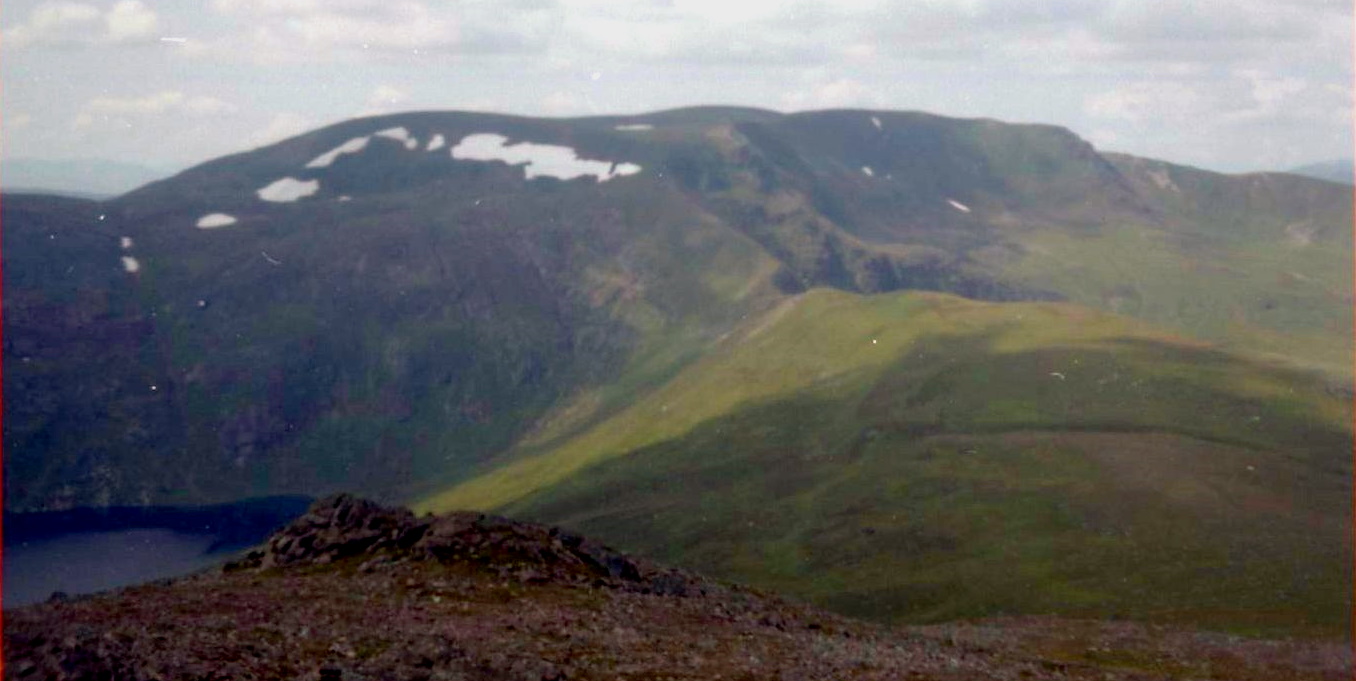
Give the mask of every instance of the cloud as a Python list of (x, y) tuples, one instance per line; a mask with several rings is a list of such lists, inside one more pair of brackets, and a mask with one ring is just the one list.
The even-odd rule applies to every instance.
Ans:
[[(632, 3), (591, 0), (219, 0), (178, 4), (123, 0), (16, 0), (0, 25), (5, 46), (117, 46), (177, 35), (160, 50), (69, 49), (62, 54), (15, 53), (6, 64), (7, 129), (18, 110), (34, 114), (29, 128), (11, 137), (8, 148), (44, 153), (78, 139), (117, 154), (217, 154), (287, 136), (332, 119), (418, 107), (473, 108), (533, 115), (599, 113), (724, 103), (799, 110), (830, 107), (902, 108), (1064, 125), (1122, 150), (1229, 168), (1279, 166), (1279, 156), (1252, 143), (1263, 135), (1314, 159), (1350, 147), (1352, 5), (1345, 0), (1019, 0), (750, 0), (648, 0)], [(243, 94), (225, 98), (193, 97), (207, 81)], [(129, 76), (143, 84), (143, 90), (103, 92)], [(89, 134), (69, 129), (74, 118)], [(110, 125), (128, 134), (106, 135)]]
[(1210, 121), (1213, 126), (1268, 125), (1284, 122), (1322, 126), (1349, 124), (1351, 117), (1350, 88), (1319, 83), (1304, 77), (1258, 69), (1237, 69), (1224, 76), (1205, 76), (1132, 82), (1091, 95), (1084, 100), (1084, 112), (1095, 119), (1128, 123), (1145, 128), (1160, 126), (1184, 127)]
[(33, 9), (25, 21), (4, 31), (2, 36), (8, 48), (21, 48), (36, 46), (98, 45), (144, 43), (154, 40), (159, 23), (156, 13), (139, 0), (120, 0), (105, 11), (92, 4), (60, 1), (44, 2)]
[(1135, 81), (1094, 93), (1084, 99), (1083, 110), (1093, 121), (1094, 129), (1101, 131), (1100, 144), (1136, 144), (1138, 153), (1184, 161), (1183, 153), (1195, 154), (1194, 162), (1219, 167), (1238, 156), (1272, 159), (1264, 167), (1281, 168), (1336, 154), (1350, 147), (1352, 114), (1350, 86), (1327, 83), (1278, 70), (1244, 68), (1225, 73)]
[(785, 93), (782, 97), (781, 103), (784, 108), (793, 110), (848, 108), (871, 108), (879, 106), (882, 101), (880, 94), (872, 88), (854, 79), (841, 77), (830, 80), (816, 83), (806, 88)]
[(1216, 101), (1199, 87), (1182, 82), (1154, 80), (1129, 83), (1088, 97), (1084, 103), (1084, 112), (1095, 118), (1135, 123), (1161, 123), (1187, 121), (1209, 115), (1216, 109), (1224, 107), (1224, 102)]
[(113, 42), (124, 42), (148, 39), (154, 36), (158, 27), (158, 19), (155, 13), (138, 0), (122, 0), (114, 5), (105, 16), (108, 37)]
[(117, 98), (113, 97), (97, 97), (88, 101), (73, 120), (72, 127), (79, 129), (89, 128), (99, 123), (127, 126), (131, 125), (130, 119), (162, 115), (172, 113), (201, 117), (216, 116), (235, 112), (238, 108), (222, 99), (206, 96), (190, 97), (179, 91), (166, 90), (142, 97)]
[[(244, 24), (243, 38), (252, 45), (256, 57), (267, 59), (316, 60), (330, 57), (339, 52), (368, 53), (418, 53), (491, 54), (540, 52), (552, 34), (553, 25), (551, 3), (472, 0), (447, 4), (405, 0), (213, 0), (212, 9)], [(523, 11), (507, 16), (515, 7)]]
[(378, 110), (386, 110), (397, 107), (409, 101), (410, 97), (406, 90), (387, 84), (383, 84), (376, 87), (370, 94), (366, 103), (367, 109)]
[(363, 106), (357, 113), (358, 116), (371, 116), (389, 113), (407, 108), (411, 99), (410, 93), (406, 89), (389, 84), (379, 84), (368, 94)]
[(562, 91), (555, 91), (542, 98), (540, 102), (540, 106), (544, 114), (556, 116), (581, 115), (591, 113), (597, 113), (596, 107), (589, 100), (586, 95)]
[(250, 141), (255, 147), (273, 143), (296, 135), (305, 132), (315, 126), (311, 120), (302, 115), (290, 112), (281, 112), (273, 116), (265, 127), (250, 137)]

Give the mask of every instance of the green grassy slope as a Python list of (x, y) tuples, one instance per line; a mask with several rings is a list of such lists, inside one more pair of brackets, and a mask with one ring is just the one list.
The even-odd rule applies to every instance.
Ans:
[(994, 249), (984, 259), (989, 266), (1027, 285), (1055, 290), (1080, 303), (1136, 317), (1229, 347), (1275, 353), (1344, 378), (1351, 375), (1353, 246), (1349, 190), (1281, 175), (1226, 176), (1145, 159), (1108, 155), (1157, 217), (1146, 221), (1117, 220), (1079, 231), (1047, 225), (1015, 235), (1018, 251)]
[(990, 304), (928, 294), (857, 296), (817, 289), (794, 299), (750, 325), (634, 406), (575, 438), (426, 499), (423, 508), (491, 508), (575, 527), (625, 547), (726, 576), (802, 595), (843, 610), (875, 617), (925, 621), (1007, 612), (1119, 614), (1241, 629), (1334, 632), (1346, 623), (1351, 402), (1330, 393), (1318, 374), (1169, 337), (1135, 321), (1060, 303)]
[[(740, 375), (716, 369), (739, 325), (772, 308), (794, 323), (802, 291), (822, 287), (862, 293), (908, 290), (942, 291), (982, 300), (1065, 300), (1129, 316), (1233, 350), (1269, 352), (1344, 381), (1351, 338), (1351, 194), (1329, 183), (1279, 175), (1233, 177), (1099, 152), (1067, 129), (905, 112), (827, 111), (790, 114), (736, 108), (695, 108), (624, 117), (546, 119), (457, 112), (417, 112), (346, 121), (252, 151), (214, 160), (101, 204), (5, 196), (6, 393), (23, 396), (5, 419), (7, 506), (32, 509), (88, 504), (209, 502), (259, 494), (355, 489), (387, 499), (423, 497), (499, 469), (528, 495), (541, 480), (562, 480), (597, 459), (672, 439), (753, 400), (775, 400), (810, 386), (820, 369), (792, 363), (793, 378), (742, 378), (767, 371), (761, 356)], [(380, 138), (320, 169), (307, 162), (351, 139), (398, 125), (424, 143), (490, 131), (516, 141), (568, 145), (586, 158), (636, 162), (644, 171), (600, 184), (588, 178), (526, 180), (521, 166), (454, 159), (447, 151)], [(870, 380), (896, 360), (900, 345), (962, 330), (939, 320), (886, 335), (872, 356), (827, 344), (819, 353)], [(265, 203), (255, 191), (281, 177), (319, 181), (317, 192), (294, 203)], [(850, 306), (831, 323), (847, 330), (880, 321)], [(240, 219), (225, 229), (197, 230), (197, 218), (220, 210)], [(655, 387), (697, 381), (676, 408)], [(119, 257), (137, 257), (139, 272), (122, 272)], [(993, 385), (1023, 378), (993, 369)], [(638, 409), (668, 407), (659, 421)], [(653, 128), (616, 130), (618, 124), (639, 122)]]

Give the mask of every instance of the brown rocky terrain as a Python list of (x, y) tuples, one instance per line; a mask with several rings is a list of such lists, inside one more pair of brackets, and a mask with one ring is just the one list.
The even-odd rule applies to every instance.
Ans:
[(1117, 679), (1346, 679), (1351, 673), (1351, 651), (1339, 642), (1267, 641), (1130, 623), (1024, 618), (925, 627), (891, 628), (844, 618), (767, 594), (632, 558), (569, 532), (470, 512), (424, 517), (341, 494), (316, 503), (305, 516), (273, 535), (266, 544), (220, 570), (89, 597), (59, 600), (5, 612), (4, 678), (69, 680), (234, 679), (429, 679)]

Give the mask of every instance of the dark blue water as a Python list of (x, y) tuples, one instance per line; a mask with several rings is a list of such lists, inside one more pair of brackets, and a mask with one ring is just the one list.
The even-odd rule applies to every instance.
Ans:
[(311, 500), (304, 497), (276, 497), (208, 507), (171, 507), (88, 509), (42, 514), (6, 514), (4, 522), (3, 606), (7, 608), (45, 601), (56, 591), (75, 596), (182, 575), (217, 565), (251, 546), (261, 543), (271, 532), (303, 513)]

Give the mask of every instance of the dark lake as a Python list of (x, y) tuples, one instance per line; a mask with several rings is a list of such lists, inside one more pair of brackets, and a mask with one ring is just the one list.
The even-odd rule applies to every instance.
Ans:
[(312, 500), (305, 496), (261, 498), (217, 506), (86, 509), (48, 513), (8, 514), (4, 515), (3, 606), (7, 608), (45, 601), (57, 591), (76, 596), (186, 574), (219, 564), (245, 549), (262, 542), (273, 531), (303, 513)]

